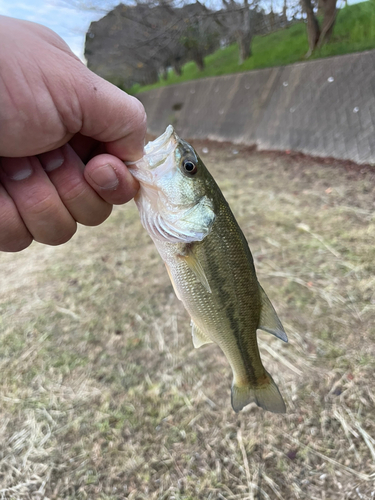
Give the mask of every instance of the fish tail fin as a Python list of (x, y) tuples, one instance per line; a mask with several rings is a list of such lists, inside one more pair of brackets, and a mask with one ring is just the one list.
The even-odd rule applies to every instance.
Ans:
[(232, 390), (232, 395), (231, 400), (234, 411), (238, 412), (251, 402), (255, 402), (260, 407), (274, 413), (285, 413), (286, 409), (284, 401), (277, 386), (268, 372), (265, 372), (265, 381), (262, 385), (256, 386), (249, 384), (242, 386), (238, 386), (233, 381)]

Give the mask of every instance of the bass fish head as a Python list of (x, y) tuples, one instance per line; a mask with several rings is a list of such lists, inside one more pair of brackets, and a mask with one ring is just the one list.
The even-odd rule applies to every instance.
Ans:
[(163, 135), (146, 145), (144, 157), (136, 162), (127, 165), (131, 173), (140, 182), (140, 189), (135, 199), (141, 218), (142, 223), (153, 239), (175, 243), (187, 243), (203, 240), (210, 232), (215, 219), (214, 202), (214, 181), (206, 168), (191, 145), (179, 138), (170, 124)]

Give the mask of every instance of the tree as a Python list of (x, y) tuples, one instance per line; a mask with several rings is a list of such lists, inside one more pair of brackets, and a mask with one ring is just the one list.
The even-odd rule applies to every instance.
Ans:
[(287, 15), (287, 0), (284, 0), (282, 14), (282, 21), (284, 25), (286, 25), (288, 20)]
[[(131, 87), (134, 83), (147, 84), (156, 82), (160, 77), (167, 78), (169, 69), (173, 68), (177, 74), (181, 74), (183, 64), (190, 60), (194, 61), (200, 70), (204, 70), (204, 58), (225, 43), (237, 42), (239, 49), (239, 63), (242, 64), (251, 54), (251, 44), (253, 36), (258, 33), (263, 33), (286, 24), (281, 15), (272, 12), (268, 14), (258, 8), (258, 0), (222, 0), (222, 9), (218, 11), (209, 10), (202, 2), (197, 0), (193, 3), (188, 3), (184, 0), (180, 3), (176, 0), (135, 0), (135, 5), (119, 4), (98, 21), (91, 24), (86, 37), (85, 54), (89, 68), (106, 78), (126, 88)], [(100, 4), (98, 0), (65, 0), (91, 9)], [(102, 4), (114, 0), (103, 0)]]
[(332, 34), (337, 12), (336, 3), (337, 5), (337, 0), (319, 0), (319, 10), (323, 15), (323, 19), (321, 27), (315, 14), (315, 7), (312, 3), (312, 0), (301, 0), (302, 6), (307, 18), (307, 33), (309, 46), (309, 50), (305, 57), (309, 57), (316, 48), (320, 48), (324, 43), (328, 42)]
[(245, 0), (241, 1), (231, 0), (222, 0), (223, 4), (223, 9), (213, 14), (220, 24), (222, 28), (222, 33), (228, 41), (230, 43), (236, 42), (239, 49), (239, 64), (241, 64), (252, 55), (251, 44), (254, 35), (268, 32), (272, 29), (272, 25), (279, 27), (282, 20), (278, 14), (274, 14), (273, 10), (269, 15), (265, 14), (264, 10), (259, 8), (260, 0)]
[(195, 62), (201, 72), (204, 68), (204, 57), (219, 47), (220, 41), (220, 31), (219, 26), (211, 15), (211, 12), (203, 5), (199, 1), (195, 4), (187, 5), (185, 9), (195, 8), (192, 6), (198, 4), (204, 9), (197, 12), (191, 11), (187, 17), (182, 8), (180, 12), (184, 15), (182, 33), (179, 41), (186, 50), (187, 57)]
[(183, 5), (179, 8), (172, 3), (164, 0), (155, 1), (139, 2), (134, 5), (128, 5), (120, 4), (98, 21), (91, 23), (86, 39), (85, 52), (89, 67), (106, 78), (113, 80), (113, 75), (121, 76), (124, 87), (129, 87), (134, 83), (148, 84), (157, 81), (159, 77), (167, 77), (168, 69), (172, 67), (177, 74), (181, 74), (183, 64), (189, 60), (194, 60), (201, 70), (204, 65), (204, 56), (218, 48), (220, 43), (220, 33), (216, 22), (210, 15), (210, 11), (198, 1), (192, 4)]
[(334, 24), (336, 20), (337, 12), (336, 3), (337, 5), (337, 0), (320, 0), (322, 8), (323, 14), (323, 19), (320, 36), (318, 42), (318, 46), (322, 45), (330, 40), (333, 30)]
[(241, 64), (251, 56), (251, 42), (253, 37), (253, 33), (251, 27), (251, 20), (250, 9), (248, 0), (245, 0), (240, 3), (233, 0), (222, 0), (225, 8), (224, 14), (221, 18), (223, 23), (226, 25), (226, 30), (230, 38), (234, 36), (239, 49), (239, 64)]

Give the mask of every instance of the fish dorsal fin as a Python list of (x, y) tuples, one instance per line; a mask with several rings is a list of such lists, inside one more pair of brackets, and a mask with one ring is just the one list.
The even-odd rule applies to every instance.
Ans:
[(192, 332), (192, 336), (193, 344), (195, 348), (198, 348), (205, 344), (210, 343), (212, 343), (212, 339), (211, 341), (206, 334), (198, 327), (197, 327), (193, 321), (194, 320), (191, 320)]
[(188, 266), (194, 274), (198, 280), (205, 288), (210, 294), (211, 292), (212, 294), (211, 289), (204, 271), (199, 259), (197, 259), (193, 252), (186, 255), (180, 255), (180, 258), (184, 259), (184, 260)]
[(169, 267), (167, 263), (165, 263), (166, 268), (172, 285), (175, 293), (178, 299), (181, 300), (182, 300), (177, 288), (175, 284)]
[(261, 286), (259, 285), (260, 296), (261, 300), (261, 310), (259, 323), (258, 328), (272, 334), (283, 341), (288, 343), (288, 339), (281, 322), (278, 317), (276, 312), (268, 297)]

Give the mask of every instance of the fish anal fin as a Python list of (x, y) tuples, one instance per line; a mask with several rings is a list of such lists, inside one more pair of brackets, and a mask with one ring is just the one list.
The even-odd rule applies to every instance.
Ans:
[(279, 391), (277, 386), (270, 375), (266, 371), (265, 383), (256, 387), (249, 384), (240, 386), (236, 385), (234, 381), (232, 388), (232, 406), (235, 412), (239, 412), (241, 410), (247, 405), (253, 402), (265, 410), (275, 413), (285, 413), (286, 409), (284, 401)]
[(181, 300), (182, 300), (180, 295), (175, 284), (169, 267), (167, 263), (165, 263), (166, 269), (167, 271), (172, 285), (175, 293), (178, 299)]
[(288, 343), (288, 339), (283, 326), (273, 306), (268, 297), (261, 286), (259, 285), (260, 296), (261, 300), (261, 310), (258, 328), (272, 334), (283, 341)]
[(205, 344), (212, 343), (212, 341), (191, 319), (192, 332), (192, 336), (193, 344), (195, 348), (198, 348)]
[(211, 289), (206, 276), (203, 268), (198, 258), (194, 254), (194, 253), (190, 253), (186, 255), (180, 255), (179, 257), (183, 259), (190, 269), (194, 274), (198, 280), (210, 294), (211, 293)]

